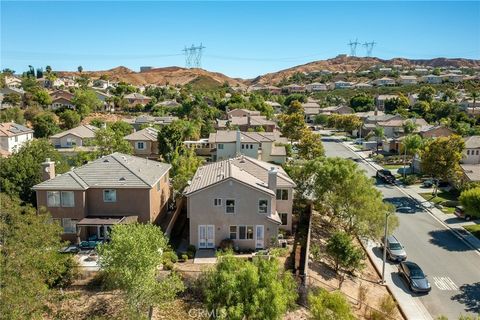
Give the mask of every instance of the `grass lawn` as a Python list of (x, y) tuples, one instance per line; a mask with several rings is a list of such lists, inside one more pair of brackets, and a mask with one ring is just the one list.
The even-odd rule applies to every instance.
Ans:
[[(439, 191), (436, 197), (433, 197), (431, 193), (420, 193), (421, 196), (428, 201), (429, 201), (435, 204), (440, 204), (444, 202), (445, 201), (458, 201), (458, 194), (457, 192), (453, 192)], [(445, 213), (449, 214), (453, 214), (453, 213), (455, 209), (454, 207), (448, 207), (444, 206), (441, 210)]]
[[(401, 164), (385, 164), (383, 165), (382, 165), (385, 169), (392, 170), (403, 168), (403, 165)], [(408, 169), (408, 166), (407, 167)]]
[(464, 226), (464, 228), (470, 232), (476, 237), (479, 239), (480, 239), (480, 225), (478, 224), (474, 224), (476, 225), (472, 225)]

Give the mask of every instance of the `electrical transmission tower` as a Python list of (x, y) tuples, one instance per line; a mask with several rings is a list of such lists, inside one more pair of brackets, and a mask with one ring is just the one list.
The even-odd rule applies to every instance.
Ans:
[(191, 47), (185, 47), (182, 51), (184, 52), (185, 58), (185, 64), (187, 68), (197, 68), (201, 67), (201, 61), (203, 50), (205, 47), (201, 44), (198, 46), (194, 46), (192, 43)]
[(356, 49), (359, 44), (360, 44), (356, 38), (354, 42), (350, 41), (348, 44), (350, 47), (350, 56), (354, 56), (355, 58), (356, 54)]
[(373, 49), (373, 48), (377, 43), (374, 41), (370, 42), (366, 42), (362, 45), (366, 48), (366, 55), (367, 57), (371, 57)]

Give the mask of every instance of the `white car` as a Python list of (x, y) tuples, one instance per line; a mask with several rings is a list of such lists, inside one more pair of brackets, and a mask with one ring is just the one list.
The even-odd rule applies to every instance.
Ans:
[(429, 209), (427, 208), (433, 208), (434, 206), (434, 204), (433, 203), (428, 201), (425, 201), (421, 203), (422, 207)]

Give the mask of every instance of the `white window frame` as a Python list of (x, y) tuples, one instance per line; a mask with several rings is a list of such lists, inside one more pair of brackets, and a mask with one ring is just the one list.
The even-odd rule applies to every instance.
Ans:
[[(232, 226), (229, 226), (229, 239), (233, 240), (237, 240), (239, 237), (238, 230), (238, 226), (234, 225), (230, 225)], [(235, 231), (232, 231), (232, 228), (235, 228)], [(232, 234), (236, 235), (232, 238)]]
[(219, 150), (223, 150), (224, 149), (224, 145), (225, 144), (222, 143), (218, 144), (218, 148)]
[[(136, 149), (139, 150), (145, 150), (146, 148), (146, 143), (143, 141), (137, 141), (136, 144)], [(140, 145), (141, 143), (142, 147), (140, 149)]]
[[(61, 205), (61, 198), (60, 191), (47, 191), (47, 207), (60, 207)], [(51, 202), (50, 204), (50, 195), (54, 195), (53, 196), (57, 195), (58, 196), (54, 199), (58, 199), (58, 203), (56, 202), (52, 204)]]
[[(225, 213), (228, 214), (234, 214), (235, 212), (235, 199), (226, 199), (225, 204)], [(229, 207), (228, 203), (229, 201), (233, 201), (233, 212), (228, 212), (229, 208), (232, 208), (231, 204)]]
[(221, 207), (222, 205), (222, 199), (220, 198), (215, 198), (214, 201), (214, 207)]
[[(76, 225), (78, 221), (79, 220), (67, 218), (62, 218), (62, 221), (63, 233), (68, 234), (76, 234)], [(69, 221), (70, 225), (70, 229), (66, 229), (67, 227), (67, 221)]]
[[(103, 201), (108, 203), (112, 203), (117, 202), (116, 191), (116, 189), (104, 189), (103, 192)], [(107, 200), (105, 197), (105, 192), (107, 191), (111, 192), (113, 191), (115, 195), (114, 200)]]
[[(276, 200), (280, 200), (285, 201), (289, 199), (289, 194), (288, 189), (279, 189), (281, 188), (277, 189), (276, 194)], [(286, 198), (284, 199), (283, 200), (283, 195), (286, 194)], [(279, 194), (280, 192), (280, 196), (279, 198)]]
[[(239, 225), (237, 229), (238, 231), (238, 240), (246, 240), (247, 238), (246, 239), (247, 231), (247, 226), (245, 225), (240, 225), (240, 227)], [(244, 228), (244, 238), (241, 237), (241, 229)]]
[[(267, 214), (268, 212), (268, 199), (259, 199), (258, 204), (258, 213), (261, 214)], [(266, 204), (262, 204), (262, 202), (266, 202)]]
[[(252, 240), (254, 239), (255, 231), (255, 227), (253, 225), (250, 225), (246, 226), (246, 240)], [(250, 238), (248, 237), (249, 233), (248, 231), (250, 227), (251, 229), (251, 236)]]
[[(61, 207), (65, 207), (69, 208), (71, 207), (75, 207), (75, 195), (73, 191), (61, 191), (60, 194), (60, 201)], [(71, 196), (72, 201), (71, 205), (65, 205), (64, 202), (65, 194), (68, 194), (66, 193), (71, 194), (72, 198)]]

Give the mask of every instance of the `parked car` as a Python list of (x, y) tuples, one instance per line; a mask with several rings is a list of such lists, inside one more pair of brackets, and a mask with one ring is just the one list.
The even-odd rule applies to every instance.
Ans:
[(431, 286), (426, 276), (422, 270), (416, 263), (409, 261), (402, 261), (398, 266), (398, 271), (400, 275), (404, 278), (408, 285), (411, 291), (418, 293), (427, 293), (431, 290)]
[(381, 169), (376, 172), (376, 177), (388, 183), (394, 183), (395, 181), (395, 177), (391, 172), (391, 171), (385, 169)]
[(425, 180), (424, 180), (422, 184), (423, 187), (430, 188), (434, 186), (436, 184), (438, 187), (443, 188), (450, 186), (448, 181), (439, 181), (438, 179), (434, 179), (430, 178)]
[(470, 221), (472, 217), (471, 215), (467, 214), (462, 206), (456, 206), (454, 212), (454, 214), (459, 218), (467, 220), (465, 221)]
[[(395, 236), (391, 235), (386, 237), (386, 244), (387, 256), (391, 261), (402, 261), (406, 260), (407, 257), (406, 252), (402, 244), (397, 240)], [(386, 246), (385, 245), (385, 240), (383, 237), (382, 239), (382, 247)]]

